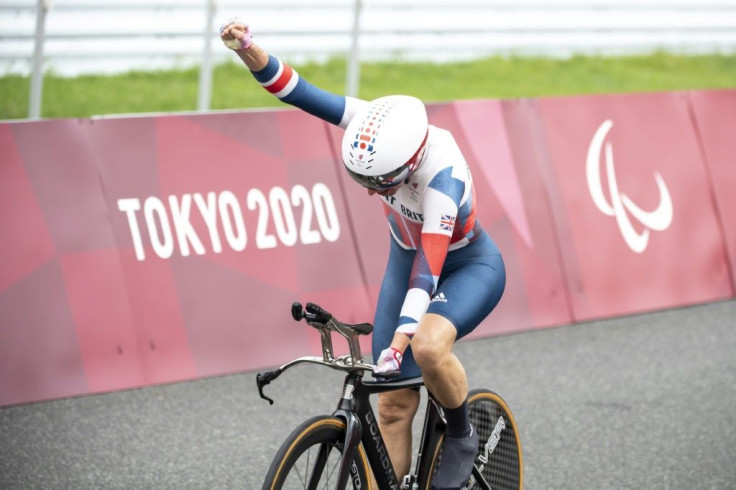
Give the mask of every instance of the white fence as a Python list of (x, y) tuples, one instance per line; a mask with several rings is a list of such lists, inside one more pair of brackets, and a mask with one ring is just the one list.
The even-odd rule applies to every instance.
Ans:
[(217, 41), (217, 27), (233, 13), (245, 18), (254, 28), (258, 41), (270, 51), (289, 60), (322, 59), (340, 54), (350, 59), (347, 77), (347, 93), (356, 93), (360, 59), (456, 60), (496, 54), (563, 56), (574, 54), (613, 54), (649, 52), (659, 49), (680, 52), (736, 52), (736, 0), (619, 0), (441, 0), (266, 0), (249, 2), (217, 0), (0, 0), (0, 64), (6, 72), (32, 73), (29, 118), (39, 118), (43, 69), (65, 74), (200, 64), (199, 110), (209, 108), (212, 66), (229, 55)]

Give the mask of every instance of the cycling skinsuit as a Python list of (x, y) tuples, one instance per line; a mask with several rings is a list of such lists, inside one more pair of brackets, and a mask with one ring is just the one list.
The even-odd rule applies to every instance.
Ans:
[[(505, 268), (497, 246), (481, 227), (476, 217), (475, 195), (470, 170), (452, 135), (447, 131), (430, 125), (425, 156), (415, 172), (392, 196), (375, 196), (382, 199), (390, 230), (391, 244), (387, 269), (383, 279), (375, 314), (372, 347), (375, 362), (379, 353), (388, 346), (397, 330), (412, 337), (424, 313), (435, 313), (449, 320), (457, 330), (457, 339), (467, 335), (489, 314), (501, 298), (505, 285)], [(312, 85), (298, 76), (297, 72), (277, 58), (270, 56), (268, 66), (253, 74), (263, 87), (283, 101), (344, 129), (356, 113), (369, 102), (327, 92)], [(409, 348), (405, 353), (401, 368), (403, 378), (421, 375)]]

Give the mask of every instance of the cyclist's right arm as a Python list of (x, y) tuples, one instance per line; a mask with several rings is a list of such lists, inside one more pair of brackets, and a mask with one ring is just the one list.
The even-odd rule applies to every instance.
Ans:
[[(288, 64), (268, 53), (255, 43), (251, 43), (247, 48), (234, 50), (249, 69), (258, 82), (268, 91), (282, 101), (303, 110), (332, 124), (346, 128), (350, 120), (366, 101), (335, 94), (316, 87), (304, 79)], [(243, 36), (249, 35), (244, 24), (237, 22), (224, 25), (220, 35), (224, 40), (228, 37), (235, 37), (239, 39)]]

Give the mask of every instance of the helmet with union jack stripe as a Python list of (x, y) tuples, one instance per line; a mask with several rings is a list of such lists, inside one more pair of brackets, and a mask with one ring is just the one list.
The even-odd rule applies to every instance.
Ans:
[(342, 160), (350, 176), (364, 187), (380, 190), (393, 187), (405, 181), (415, 171), (425, 152), (428, 133), (428, 119), (424, 104), (418, 98), (402, 95), (393, 95), (375, 99), (353, 117), (346, 129), (342, 142)]

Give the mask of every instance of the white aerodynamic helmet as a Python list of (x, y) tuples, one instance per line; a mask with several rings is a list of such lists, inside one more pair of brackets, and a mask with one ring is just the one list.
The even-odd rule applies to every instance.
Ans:
[(342, 142), (342, 160), (350, 176), (364, 187), (381, 190), (393, 187), (405, 181), (414, 171), (421, 160), (425, 150), (428, 132), (428, 119), (424, 105), (419, 99), (410, 96), (394, 95), (376, 99), (352, 118), (346, 130)]

